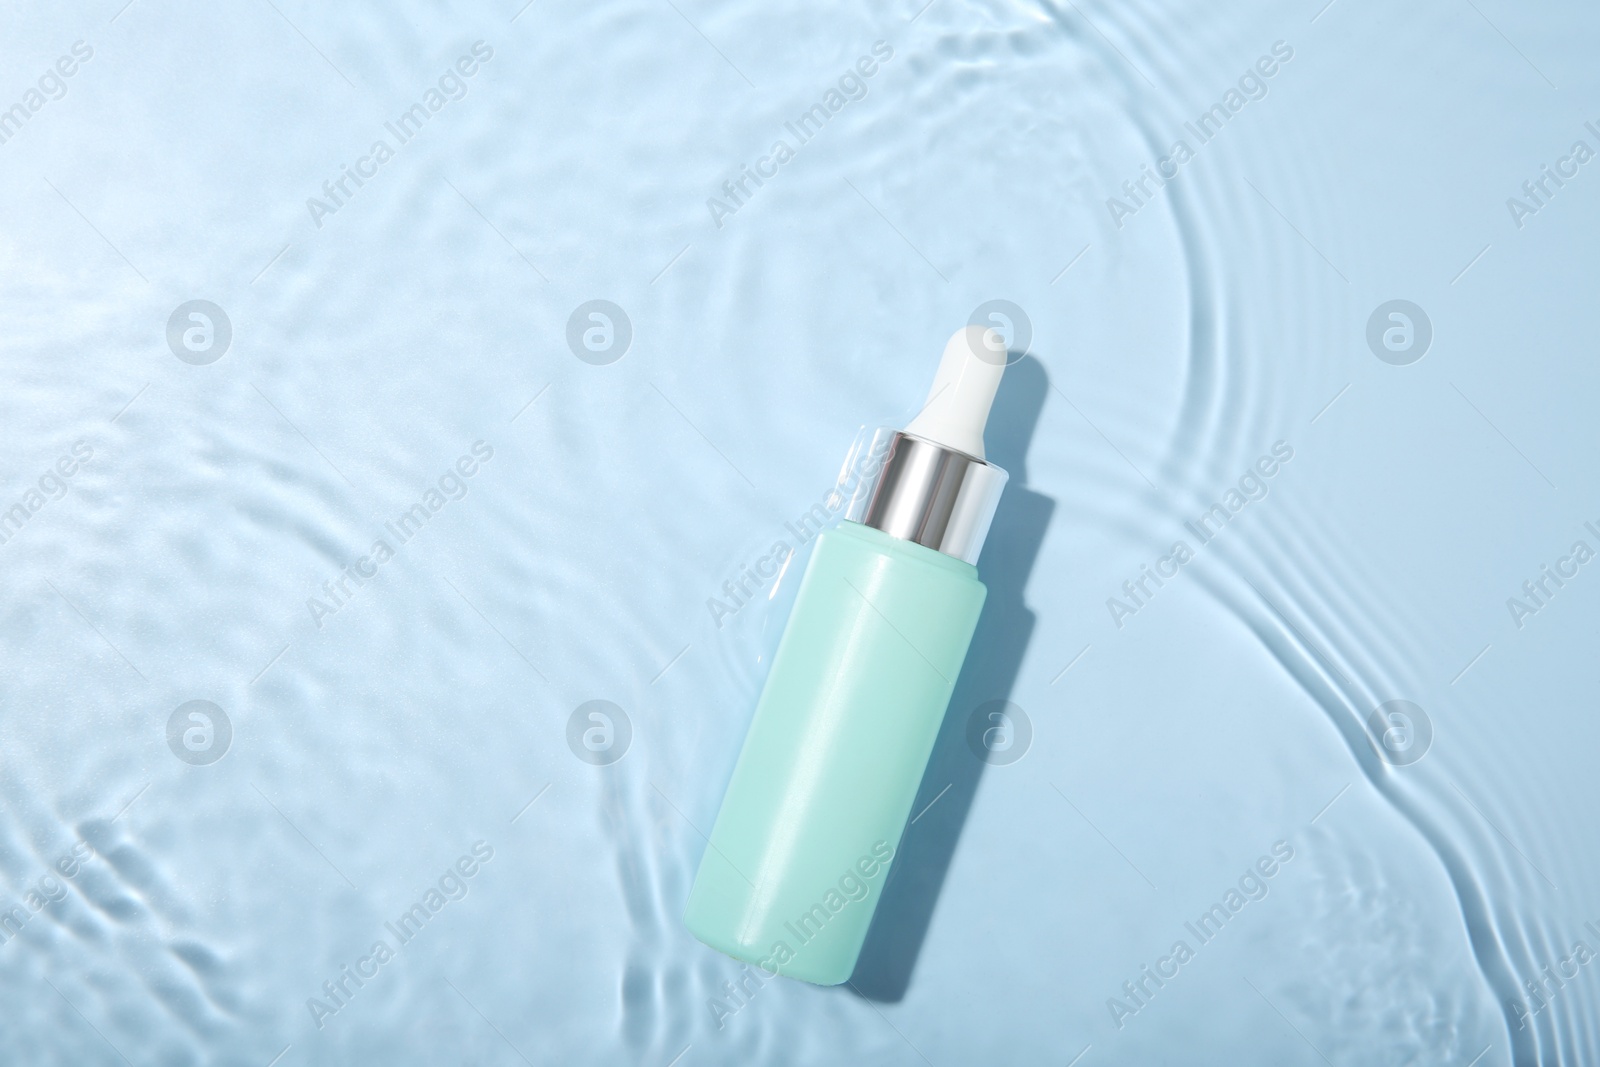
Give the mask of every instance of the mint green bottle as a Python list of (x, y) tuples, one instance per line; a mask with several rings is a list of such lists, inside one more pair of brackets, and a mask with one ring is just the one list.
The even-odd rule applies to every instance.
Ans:
[(765, 971), (828, 986), (847, 981), (855, 966), (987, 594), (974, 566), (1008, 475), (984, 460), (982, 429), (1007, 359), (1004, 346), (994, 332), (971, 325), (948, 343), (927, 404), (906, 430), (889, 435), (876, 478), (861, 488), (845, 522), (818, 536), (690, 894), (684, 923), (700, 941)]

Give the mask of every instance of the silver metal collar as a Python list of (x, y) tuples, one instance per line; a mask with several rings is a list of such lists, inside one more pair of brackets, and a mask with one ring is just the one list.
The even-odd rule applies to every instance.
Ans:
[[(859, 489), (846, 517), (898, 538), (928, 547), (971, 564), (976, 564), (1008, 476), (1005, 470), (963, 453), (903, 432), (892, 432), (876, 478)], [(875, 440), (874, 451), (882, 447)]]

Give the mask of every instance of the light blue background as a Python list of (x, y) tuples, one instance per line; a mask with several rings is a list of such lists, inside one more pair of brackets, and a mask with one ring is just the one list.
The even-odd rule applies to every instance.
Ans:
[[(1506, 602), (1597, 523), (1594, 249), (1600, 221), (1600, 162), (1591, 162), (1520, 228), (1505, 203), (1600, 120), (1595, 11), (1583, 5), (1468, 2), (928, 4), (782, 6), (655, 0), (331, 7), (290, 0), (12, 7), (0, 27), (0, 109), (13, 105), (79, 40), (94, 54), (0, 149), (1, 511), (82, 440), (93, 458), (0, 549), (0, 909), (16, 906), (76, 841), (94, 854), (0, 950), (0, 1046), (26, 1064), (678, 1063), (1479, 1064), (1593, 1062), (1600, 1054), (1600, 966), (1584, 965), (1543, 1003), (1525, 992), (1600, 924), (1594, 707), (1600, 574), (1591, 563), (1519, 629)], [(994, 297), (1025, 308), (1034, 340), (1009, 377), (989, 440), (1014, 479), (981, 568), (993, 595), (853, 991), (774, 982), (725, 1018), (737, 966), (686, 935), (679, 916), (801, 564), (719, 628), (706, 604), (827, 493), (857, 433), (913, 413), (946, 337)], [(1120, 628), (1106, 605), (1279, 440), (1294, 456), (1224, 531)], [(494, 854), (431, 922), (320, 1028), (306, 1005), (479, 840)], [(880, 40), (894, 52), (853, 100), (719, 228), (706, 204)], [(1280, 40), (1294, 55), (1150, 203), (1117, 225), (1106, 205)], [(306, 605), (479, 440), (494, 457), (338, 612), (315, 621)], [(479, 40), (494, 56), (345, 205), (316, 224), (306, 205)], [(1134, 1015), (1107, 1005), (1278, 840), (1295, 858)], [(1034, 737), (1020, 762), (984, 767), (963, 742), (971, 708), (1002, 697), (1026, 710)], [(1423, 307), (1434, 335), (1421, 361), (1394, 367), (1367, 348), (1367, 317), (1392, 298)], [(223, 707), (234, 734), (221, 761), (193, 767), (168, 748), (167, 719), (194, 698)], [(622, 359), (597, 367), (568, 349), (567, 318), (593, 298), (621, 305), (634, 333)], [(213, 364), (182, 363), (166, 343), (168, 316), (194, 298), (225, 309), (233, 340)], [(622, 760), (597, 768), (568, 748), (568, 717), (590, 699), (622, 707), (633, 734)], [(1401, 767), (1380, 759), (1367, 717), (1394, 698), (1421, 706), (1434, 732), (1424, 759)]]

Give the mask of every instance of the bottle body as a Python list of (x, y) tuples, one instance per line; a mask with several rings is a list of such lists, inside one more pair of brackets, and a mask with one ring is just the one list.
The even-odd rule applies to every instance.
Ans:
[(972, 564), (851, 521), (819, 535), (689, 897), (684, 922), (701, 941), (769, 972), (827, 985), (845, 982), (854, 968), (987, 594)]

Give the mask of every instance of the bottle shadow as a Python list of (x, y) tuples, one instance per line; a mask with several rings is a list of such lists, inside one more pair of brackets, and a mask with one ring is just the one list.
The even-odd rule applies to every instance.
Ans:
[(892, 1003), (903, 999), (922, 948), (934, 910), (985, 767), (1019, 757), (1029, 735), (1013, 715), (1004, 724), (991, 716), (1010, 697), (1037, 618), (1024, 602), (1023, 593), (1057, 502), (1027, 487), (1025, 459), (1050, 384), (1042, 362), (1024, 355), (1005, 372), (984, 435), (989, 460), (1010, 473), (979, 564), (988, 595), (976, 632), (935, 745), (849, 987), (864, 999)]

